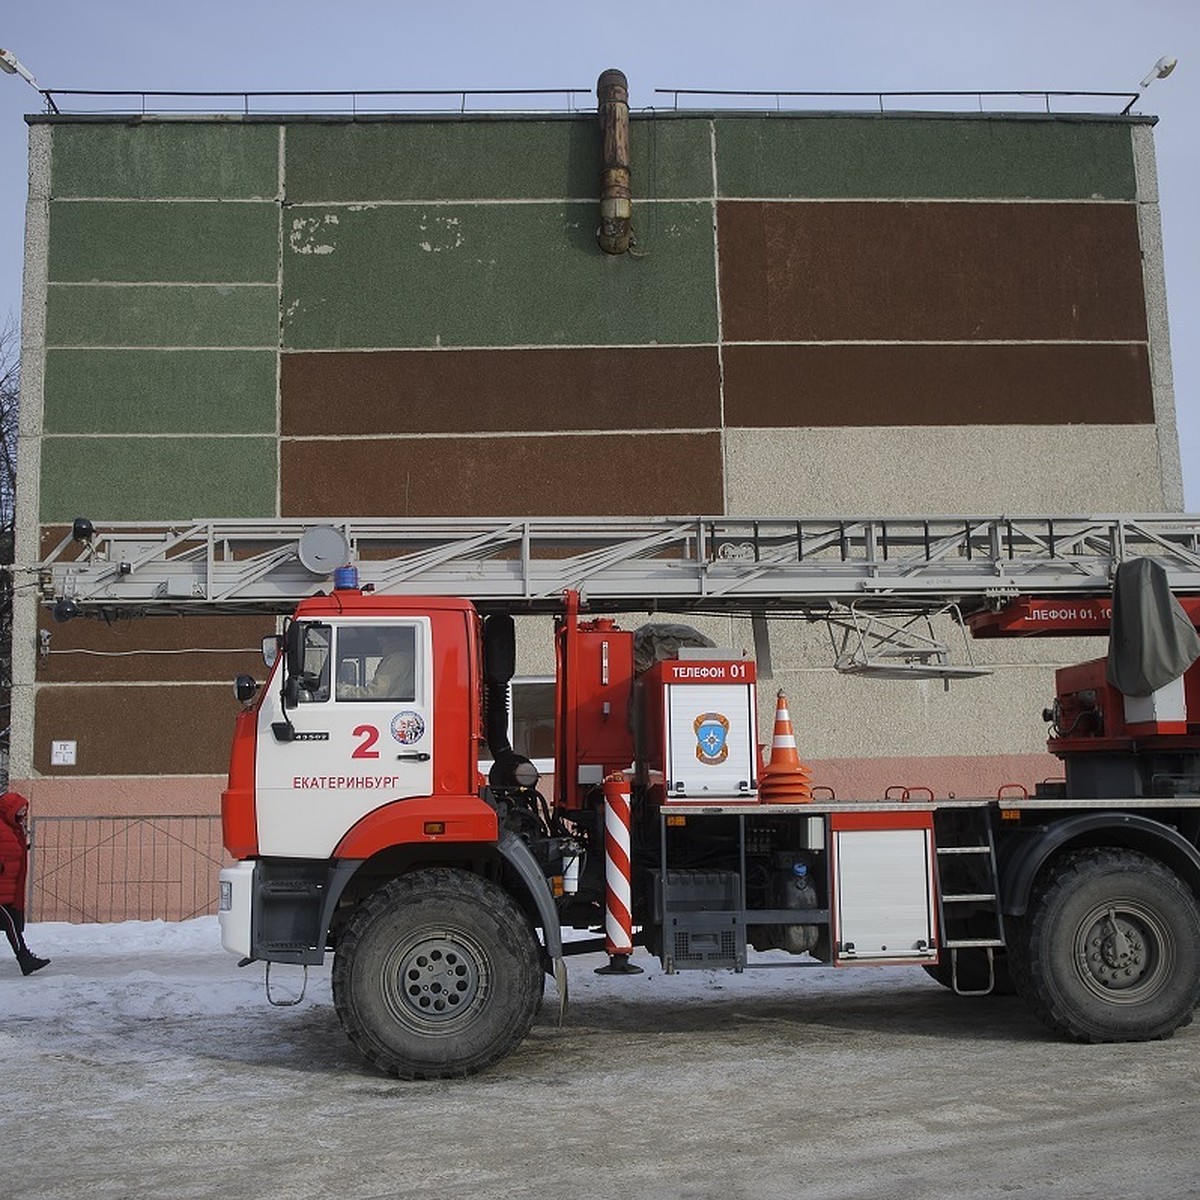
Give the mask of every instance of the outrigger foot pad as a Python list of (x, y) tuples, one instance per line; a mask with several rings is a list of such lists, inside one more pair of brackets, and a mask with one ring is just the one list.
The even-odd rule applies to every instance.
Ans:
[(643, 973), (643, 969), (631, 963), (628, 955), (615, 954), (610, 956), (610, 960), (607, 966), (596, 968), (594, 973), (600, 975), (634, 975)]

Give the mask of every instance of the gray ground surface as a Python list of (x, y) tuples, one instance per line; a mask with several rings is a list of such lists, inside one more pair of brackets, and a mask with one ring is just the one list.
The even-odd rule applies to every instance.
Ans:
[[(22, 981), (9, 959), (0, 968), (0, 1194), (8, 1200), (126, 1196), (306, 1198), (441, 1197), (924, 1197), (1194, 1197), (1200, 1194), (1200, 1027), (1158, 1044), (1088, 1047), (1053, 1041), (1015, 1000), (955, 998), (916, 969), (784, 970), (666, 977), (644, 956), (647, 974), (630, 980), (594, 977), (595, 956), (572, 962), (573, 1003), (565, 1028), (555, 1028), (549, 1001), (541, 1022), (517, 1053), (483, 1076), (450, 1083), (400, 1083), (363, 1066), (339, 1028), (329, 997), (327, 970), (314, 973), (301, 1006), (274, 1010), (263, 1001), (261, 967), (237, 972), (228, 956), (196, 939), (125, 950), (44, 936), (30, 942), (56, 960), (42, 975)], [(272, 980), (281, 991), (296, 980), (282, 974)]]

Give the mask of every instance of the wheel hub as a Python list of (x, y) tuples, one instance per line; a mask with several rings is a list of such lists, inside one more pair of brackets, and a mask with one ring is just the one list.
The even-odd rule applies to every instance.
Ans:
[(408, 949), (399, 966), (397, 982), (399, 995), (406, 1009), (424, 1021), (436, 1023), (453, 1019), (469, 1009), (479, 990), (480, 980), (478, 967), (473, 957), (458, 943), (447, 937), (433, 937), (422, 940)]
[(1132, 1001), (1141, 988), (1158, 986), (1164, 935), (1151, 916), (1133, 905), (1122, 911), (1109, 907), (1094, 912), (1080, 929), (1079, 958), (1083, 976), (1093, 990), (1112, 998), (1119, 994)]
[(1093, 946), (1099, 950), (1095, 957), (1102, 965), (1100, 969), (1116, 973), (1122, 971), (1128, 972), (1140, 967), (1143, 962), (1144, 945), (1132, 928), (1126, 927), (1110, 934), (1102, 939), (1098, 937), (1093, 939)]

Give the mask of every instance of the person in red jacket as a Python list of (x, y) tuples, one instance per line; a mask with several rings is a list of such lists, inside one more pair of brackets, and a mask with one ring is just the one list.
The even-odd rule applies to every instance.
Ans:
[(0, 922), (24, 975), (28, 975), (49, 965), (50, 960), (36, 956), (26, 946), (23, 935), (25, 921), (24, 912), (29, 843), (25, 826), (28, 810), (28, 801), (18, 793), (8, 791), (0, 799)]

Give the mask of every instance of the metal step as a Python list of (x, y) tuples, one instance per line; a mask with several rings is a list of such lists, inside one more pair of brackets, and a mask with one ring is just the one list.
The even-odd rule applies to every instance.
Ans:
[[(958, 949), (987, 949), (990, 959), (992, 950), (1003, 947), (1003, 916), (999, 903), (998, 875), (990, 811), (971, 808), (960, 812), (943, 811), (935, 816), (935, 864), (937, 873), (939, 926), (943, 949), (954, 955)], [(984, 991), (990, 991), (994, 983), (993, 969), (989, 964), (989, 985)], [(938, 838), (963, 844), (937, 845)], [(954, 988), (958, 992), (957, 962), (955, 958)], [(945, 891), (947, 887), (972, 890)]]

